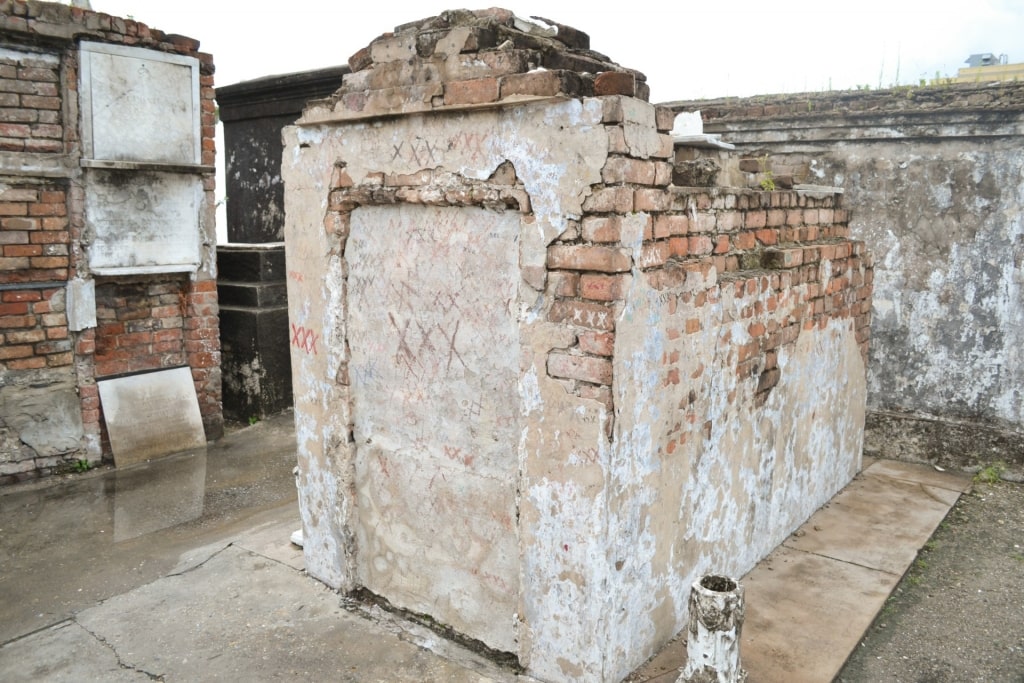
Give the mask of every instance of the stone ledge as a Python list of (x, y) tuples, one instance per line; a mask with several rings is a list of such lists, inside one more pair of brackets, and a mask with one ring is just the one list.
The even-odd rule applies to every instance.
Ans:
[(1024, 482), (1024, 440), (1020, 432), (1004, 428), (990, 422), (959, 420), (891, 411), (873, 410), (866, 413), (865, 455), (912, 462), (923, 462), (949, 469), (976, 471), (988, 465), (1001, 463), (1006, 467), (1001, 476), (1010, 481)]

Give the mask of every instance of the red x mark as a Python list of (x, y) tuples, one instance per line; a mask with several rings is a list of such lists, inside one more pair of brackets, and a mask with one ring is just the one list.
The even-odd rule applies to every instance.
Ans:
[(317, 354), (316, 344), (318, 337), (313, 330), (294, 324), (291, 324), (292, 332), (291, 344), (301, 349), (307, 353)]

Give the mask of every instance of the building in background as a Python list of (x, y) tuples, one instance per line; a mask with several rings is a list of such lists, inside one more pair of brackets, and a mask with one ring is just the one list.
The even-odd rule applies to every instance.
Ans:
[(991, 53), (977, 53), (970, 56), (965, 62), (968, 66), (959, 69), (955, 81), (963, 83), (980, 83), (1006, 81), (1024, 81), (1024, 63), (1008, 63), (1008, 58), (1006, 54), (995, 55)]

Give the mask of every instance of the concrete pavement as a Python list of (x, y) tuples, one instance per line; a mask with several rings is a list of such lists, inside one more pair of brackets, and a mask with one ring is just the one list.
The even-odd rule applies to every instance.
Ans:
[[(741, 580), (746, 592), (746, 618), (741, 641), (741, 658), (752, 683), (823, 683), (834, 679), (916, 556), (971, 481), (967, 475), (937, 471), (928, 466), (883, 460), (866, 463), (862, 473)], [(628, 680), (667, 683), (676, 679), (675, 671), (685, 663), (685, 639), (679, 639), (663, 649), (661, 653)]]
[[(376, 608), (355, 607), (303, 573), (301, 552), (287, 540), (299, 523), (290, 469), (294, 461), (290, 413), (229, 435), (208, 450), (201, 468), (195, 454), (125, 474), (112, 471), (60, 483), (0, 491), (2, 530), (0, 537), (0, 681), (203, 681), (207, 680), (468, 681), (526, 680), (429, 631)], [(861, 475), (743, 579), (748, 601), (741, 656), (753, 682), (829, 681), (835, 675), (909, 565), (970, 479), (920, 466), (880, 460), (869, 465)], [(630, 677), (631, 681), (673, 682), (685, 658), (685, 643), (678, 640)], [(179, 505), (162, 504), (159, 492), (168, 493)], [(166, 470), (156, 478), (144, 472)]]

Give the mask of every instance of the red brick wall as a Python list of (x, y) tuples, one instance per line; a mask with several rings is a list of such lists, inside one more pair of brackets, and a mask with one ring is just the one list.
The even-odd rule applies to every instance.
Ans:
[(52, 55), (41, 54), (36, 58), (18, 60), (0, 55), (0, 151), (63, 152), (64, 129), (61, 121), (60, 62)]
[[(554, 300), (548, 319), (573, 325), (578, 335), (574, 347), (549, 354), (548, 375), (568, 381), (574, 393), (612, 404), (611, 379), (617, 313), (625, 299), (635, 266), (655, 289), (668, 289), (684, 283), (691, 273), (706, 276), (714, 267), (717, 285), (684, 295), (683, 304), (700, 307), (717, 299), (726, 288), (733, 288), (737, 298), (749, 298), (749, 334), (754, 340), (735, 350), (736, 372), (743, 378), (757, 376), (757, 394), (762, 400), (780, 379), (776, 364), (778, 348), (795, 342), (801, 329), (824, 328), (830, 318), (853, 318), (863, 358), (867, 362), (873, 270), (863, 243), (850, 240), (849, 213), (841, 205), (840, 195), (827, 192), (763, 191), (738, 188), (686, 188), (671, 186), (673, 149), (667, 134), (674, 118), (668, 110), (657, 111), (657, 126), (666, 144), (659, 152), (639, 154), (624, 143), (621, 127), (630, 123), (628, 111), (610, 97), (605, 103), (605, 120), (612, 148), (602, 173), (603, 184), (594, 187), (579, 223), (548, 247), (549, 290)], [(636, 211), (646, 215), (639, 259), (624, 239), (623, 222)], [(784, 317), (774, 313), (781, 295), (799, 297)], [(669, 333), (676, 336), (699, 332), (699, 319)], [(666, 359), (666, 382), (673, 383), (672, 359)]]
[(184, 291), (185, 319), (184, 339), (187, 362), (191, 369), (199, 400), (200, 408), (208, 434), (217, 429), (223, 430), (221, 402), (221, 357), (219, 331), (219, 312), (215, 280), (192, 281)]
[(63, 294), (63, 288), (52, 288), (10, 290), (0, 293), (0, 368), (11, 371), (69, 366), (73, 363), (72, 343), (70, 339), (64, 311), (54, 311), (50, 301)]
[[(68, 278), (69, 250), (67, 224), (66, 193), (55, 185), (14, 187), (0, 190), (0, 285), (10, 285), (0, 293), (0, 366), (8, 371), (67, 366), (73, 362), (71, 344), (62, 301), (63, 289), (59, 284)], [(56, 307), (51, 304), (56, 296), (59, 303)]]
[(16, 283), (62, 281), (68, 279), (69, 259), (69, 241), (66, 194), (63, 189), (53, 186), (23, 186), (0, 189), (0, 276), (0, 283)]
[(184, 324), (184, 299), (179, 281), (165, 282), (151, 280), (137, 283), (104, 282), (96, 287), (97, 322), (94, 361), (97, 378), (155, 369), (179, 367), (186, 363), (183, 328)]
[[(605, 121), (613, 147), (602, 173), (603, 184), (594, 187), (580, 223), (548, 248), (549, 290), (554, 299), (548, 318), (553, 322), (570, 324), (577, 332), (577, 345), (549, 354), (548, 375), (567, 381), (576, 394), (602, 400), (611, 408), (611, 376), (615, 317), (626, 297), (636, 264), (654, 289), (666, 290), (683, 284), (692, 272), (704, 276), (716, 269), (717, 286), (685, 296), (684, 304), (700, 307), (715, 300), (725, 288), (734, 288), (737, 298), (750, 298), (751, 342), (735, 349), (736, 373), (742, 378), (758, 375), (757, 394), (762, 401), (781, 376), (775, 364), (779, 347), (796, 341), (801, 329), (824, 328), (829, 318), (853, 318), (865, 363), (869, 333), (872, 270), (862, 242), (850, 241), (849, 212), (841, 207), (840, 195), (728, 188), (672, 187), (672, 146), (667, 134), (663, 150), (644, 159), (626, 145), (620, 128), (630, 123), (628, 112), (610, 98), (605, 104)], [(639, 257), (624, 239), (623, 221), (636, 211), (646, 215)], [(798, 288), (804, 293), (785, 316), (773, 315), (780, 293), (790, 296)], [(658, 130), (668, 132), (674, 117), (667, 111), (657, 112)], [(699, 332), (695, 318), (691, 326), (670, 332), (677, 336)], [(666, 359), (666, 383), (679, 383), (672, 375), (673, 361)], [(721, 346), (728, 349), (731, 340), (723, 339)]]

